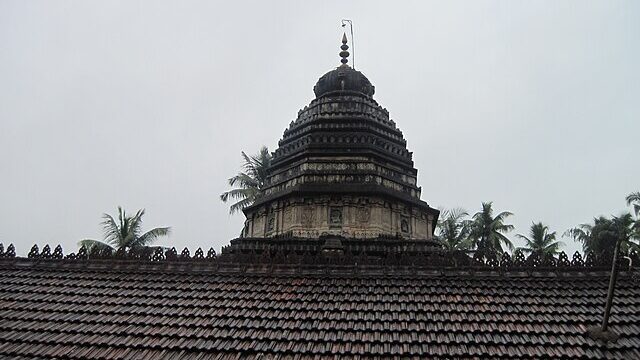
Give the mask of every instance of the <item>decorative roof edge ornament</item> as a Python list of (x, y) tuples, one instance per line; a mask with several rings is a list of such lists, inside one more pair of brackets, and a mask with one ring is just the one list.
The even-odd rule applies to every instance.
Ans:
[[(526, 257), (518, 250), (512, 255), (505, 253), (488, 253), (474, 252), (471, 257), (469, 252), (444, 250), (428, 250), (410, 241), (399, 244), (356, 249), (335, 239), (328, 239), (331, 243), (323, 242), (319, 245), (282, 247), (275, 243), (256, 245), (242, 242), (223, 247), (222, 254), (218, 255), (211, 247), (205, 256), (203, 249), (198, 247), (193, 256), (186, 246), (179, 254), (175, 247), (169, 248), (156, 247), (141, 249), (132, 249), (113, 252), (108, 249), (88, 251), (83, 245), (77, 252), (64, 255), (61, 245), (57, 245), (52, 254), (48, 244), (40, 252), (37, 245), (33, 246), (26, 259), (41, 261), (90, 261), (94, 260), (123, 261), (144, 263), (153, 262), (213, 262), (217, 264), (237, 265), (244, 269), (251, 266), (274, 265), (292, 266), (299, 269), (311, 266), (324, 266), (328, 265), (360, 267), (400, 267), (436, 269), (487, 270), (503, 272), (508, 271), (543, 271), (604, 270), (612, 264), (612, 255), (606, 252), (602, 254), (587, 253), (585, 257), (577, 251), (573, 254), (571, 261), (565, 252), (560, 252), (557, 257), (549, 256), (541, 257), (534, 253)], [(617, 257), (619, 261), (625, 257), (634, 261), (627, 261), (620, 266), (629, 265), (628, 271), (637, 270), (640, 263), (640, 255), (634, 251)], [(0, 260), (17, 260), (26, 258), (16, 256), (14, 244), (10, 244), (6, 250), (0, 242)]]

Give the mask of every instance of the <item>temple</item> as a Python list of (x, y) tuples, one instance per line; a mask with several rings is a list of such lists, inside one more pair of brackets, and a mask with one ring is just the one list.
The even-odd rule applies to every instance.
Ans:
[[(348, 44), (344, 37), (340, 53), (341, 65), (322, 76), (314, 87), (315, 97), (285, 132), (276, 151), (263, 194), (245, 210), (246, 220), (242, 235), (217, 252), (212, 250), (122, 248), (116, 251), (80, 248), (77, 252), (65, 254), (61, 246), (33, 246), (26, 257), (16, 256), (15, 245), (0, 246), (0, 359), (543, 359), (640, 359), (640, 258), (636, 252), (622, 254), (614, 260), (612, 254), (582, 254), (546, 256), (500, 253), (471, 253), (447, 250), (433, 235), (439, 213), (422, 200), (417, 175), (402, 133), (374, 99), (374, 85), (360, 72), (348, 66)], [(614, 293), (605, 337), (590, 330), (601, 326), (607, 296)], [(613, 260), (619, 269), (615, 288), (608, 289)]]
[(413, 167), (412, 153), (406, 149), (406, 141), (387, 111), (373, 99), (375, 88), (365, 76), (348, 65), (347, 36), (343, 36), (340, 55), (342, 65), (320, 77), (314, 88), (315, 99), (298, 113), (298, 117), (285, 132), (273, 157), (263, 196), (244, 211), (247, 218), (243, 233), (244, 237), (272, 237), (285, 235), (297, 237), (314, 238), (323, 235), (334, 235), (360, 239), (398, 236), (408, 239), (432, 239), (439, 212), (420, 199), (421, 190), (417, 185), (417, 170)]

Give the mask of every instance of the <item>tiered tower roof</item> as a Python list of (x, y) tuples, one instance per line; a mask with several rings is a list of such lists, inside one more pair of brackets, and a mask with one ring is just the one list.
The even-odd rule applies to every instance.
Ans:
[[(374, 100), (375, 88), (366, 76), (348, 65), (348, 47), (343, 36), (341, 65), (323, 75), (314, 86), (315, 99), (298, 113), (297, 119), (289, 124), (275, 151), (262, 197), (244, 211), (248, 219), (247, 236), (271, 236), (290, 232), (294, 235), (314, 237), (331, 231), (330, 208), (338, 209), (336, 217), (344, 217), (341, 222), (336, 220), (336, 231), (350, 237), (373, 237), (381, 235), (400, 236), (414, 239), (431, 238), (439, 212), (421, 200), (421, 189), (417, 184), (417, 172), (402, 132), (389, 116), (389, 112)], [(278, 220), (277, 214), (272, 227), (267, 218), (260, 220), (260, 210), (268, 217), (271, 208), (284, 210), (288, 206), (292, 207), (291, 221)], [(322, 206), (311, 216), (315, 218), (306, 224), (301, 224), (302, 211), (299, 204)], [(361, 211), (361, 219), (373, 219), (357, 222), (349, 220), (357, 211)]]

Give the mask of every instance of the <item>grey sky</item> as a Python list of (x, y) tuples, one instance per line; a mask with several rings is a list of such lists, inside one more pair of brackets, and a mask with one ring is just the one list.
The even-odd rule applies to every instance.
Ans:
[[(173, 226), (173, 235), (160, 244), (218, 249), (239, 233), (244, 216), (231, 216), (217, 196), (227, 188), (225, 180), (239, 170), (241, 150), (254, 153), (263, 143), (273, 150), (288, 123), (313, 99), (312, 87), (321, 75), (339, 64), (340, 18), (351, 18), (355, 25), (356, 66), (376, 85), (376, 100), (390, 111), (413, 152), (424, 200), (433, 206), (463, 207), (474, 213), (483, 201), (493, 200), (497, 210), (512, 210), (516, 232), (526, 233), (531, 222), (542, 220), (560, 233), (597, 215), (617, 214), (625, 210), (624, 195), (640, 189), (640, 168), (637, 164), (640, 104), (640, 1), (476, 1), (454, 2), (245, 1), (0, 1), (0, 243), (14, 243), (22, 255), (34, 244), (62, 244), (66, 252), (75, 251), (78, 239), (100, 237), (101, 213), (114, 213), (119, 204), (131, 211), (145, 207), (145, 227)], [(579, 246), (567, 241), (567, 249), (573, 251)]]

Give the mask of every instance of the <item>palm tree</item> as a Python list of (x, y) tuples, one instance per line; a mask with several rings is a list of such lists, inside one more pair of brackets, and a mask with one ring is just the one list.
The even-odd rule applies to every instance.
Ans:
[(632, 241), (635, 240), (640, 240), (640, 234), (638, 231), (638, 221), (633, 218), (632, 214), (627, 212), (620, 215), (620, 216), (612, 218), (613, 229), (615, 236), (618, 240), (622, 242), (621, 248), (624, 250), (629, 250), (631, 249), (640, 250), (640, 247)]
[(505, 219), (513, 214), (507, 211), (503, 211), (494, 217), (493, 215), (492, 202), (482, 202), (482, 210), (473, 215), (470, 227), (470, 237), (477, 251), (485, 253), (498, 252), (504, 251), (502, 245), (505, 245), (509, 250), (513, 251), (514, 247), (512, 243), (504, 234), (514, 229), (513, 225), (505, 224)]
[(633, 192), (626, 197), (626, 204), (633, 207), (636, 219), (634, 220), (634, 224), (632, 225), (633, 233), (633, 238), (640, 239), (640, 192)]
[(453, 208), (455, 209), (442, 210), (442, 215), (438, 223), (438, 233), (437, 238), (450, 250), (468, 250), (471, 248), (472, 244), (468, 236), (470, 228), (470, 221), (464, 218), (469, 215), (466, 211), (460, 208)]
[(636, 216), (636, 217), (640, 215), (640, 192), (634, 192), (630, 194), (626, 197), (626, 201), (627, 205), (632, 206), (633, 206), (634, 212)]
[(640, 239), (640, 235), (637, 230), (637, 221), (635, 221), (630, 213), (624, 213), (617, 217), (608, 218), (601, 216), (593, 219), (593, 224), (581, 224), (574, 228), (567, 230), (564, 235), (571, 237), (575, 240), (582, 243), (583, 247), (583, 251), (599, 254), (606, 252), (613, 252), (617, 241), (622, 241), (621, 246), (621, 250), (626, 251), (632, 248), (638, 248), (638, 245), (630, 241)]
[(103, 216), (104, 220), (101, 224), (104, 231), (104, 241), (90, 239), (86, 239), (79, 242), (79, 246), (85, 246), (89, 252), (93, 249), (101, 250), (105, 249), (114, 250), (145, 249), (159, 237), (168, 235), (170, 231), (170, 227), (165, 227), (155, 228), (141, 235), (142, 216), (146, 213), (144, 209), (138, 210), (134, 216), (127, 216), (124, 210), (118, 206), (118, 222), (111, 216), (105, 213)]
[(557, 254), (562, 243), (554, 240), (556, 240), (556, 232), (549, 232), (549, 228), (541, 222), (536, 223), (532, 223), (529, 233), (529, 237), (525, 236), (521, 234), (517, 234), (516, 236), (526, 241), (526, 246), (518, 249), (525, 253), (534, 253), (543, 256), (551, 255), (552, 256)]
[[(594, 218), (593, 224), (585, 223), (579, 225), (566, 231), (563, 235), (570, 237), (579, 242), (582, 243), (583, 250), (585, 253), (590, 252), (599, 253), (603, 247), (603, 243), (607, 243), (610, 241), (602, 241), (603, 237), (601, 235), (603, 229), (609, 227), (609, 222), (610, 220), (602, 216)], [(612, 245), (610, 249), (614, 249)]]
[(272, 157), (267, 147), (263, 146), (260, 150), (258, 154), (249, 157), (245, 152), (241, 152), (244, 161), (243, 168), (244, 172), (239, 173), (228, 180), (229, 186), (239, 186), (231, 190), (225, 192), (220, 195), (220, 199), (225, 203), (232, 199), (237, 201), (230, 206), (230, 215), (254, 203), (256, 199), (260, 196), (266, 180)]

